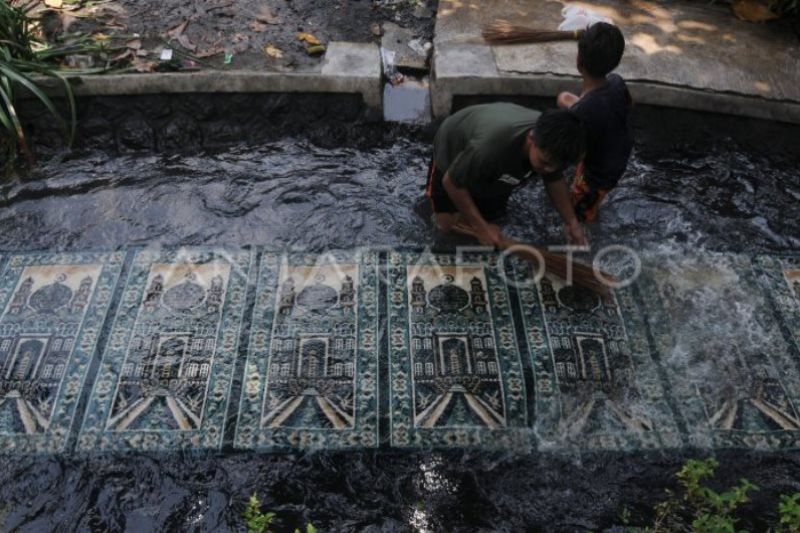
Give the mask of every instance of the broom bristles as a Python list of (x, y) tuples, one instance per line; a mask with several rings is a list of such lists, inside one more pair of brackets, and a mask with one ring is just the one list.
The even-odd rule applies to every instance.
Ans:
[[(608, 287), (598, 280), (592, 267), (576, 261), (568, 261), (567, 255), (546, 251), (547, 250), (536, 249), (543, 259), (546, 273), (565, 280), (570, 279), (570, 268), (571, 270), (571, 280), (574, 285), (586, 288), (600, 294), (608, 294)], [(514, 250), (514, 254), (537, 265), (539, 264), (539, 258), (532, 253), (525, 253), (524, 249), (520, 248)], [(614, 278), (606, 273), (601, 273), (606, 279), (610, 280)]]
[[(604, 296), (609, 293), (609, 287), (598, 279), (593, 268), (580, 262), (569, 261), (567, 255), (548, 251), (526, 244), (520, 243), (512, 240), (508, 240), (503, 243), (502, 248), (507, 249), (513, 249), (512, 253), (538, 266), (541, 260), (544, 264), (545, 272), (554, 276), (565, 280), (569, 279), (569, 272), (571, 267), (571, 280), (574, 285), (585, 288)], [(460, 233), (477, 238), (477, 234), (472, 228), (462, 224), (455, 224), (453, 229)], [(614, 277), (607, 273), (599, 272), (605, 280), (613, 281)]]
[(532, 28), (513, 24), (505, 20), (497, 20), (483, 27), (482, 35), (487, 42), (494, 44), (513, 44), (542, 42), (566, 40), (577, 40), (584, 30), (564, 31), (558, 31)]

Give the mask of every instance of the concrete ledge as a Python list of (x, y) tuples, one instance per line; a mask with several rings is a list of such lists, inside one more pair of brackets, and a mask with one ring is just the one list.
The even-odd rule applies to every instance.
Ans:
[[(334, 43), (330, 44), (320, 72), (288, 73), (238, 70), (226, 71), (206, 71), (183, 73), (117, 74), (110, 75), (78, 76), (70, 77), (76, 96), (97, 96), (183, 93), (206, 93), (210, 92), (231, 93), (285, 92), (292, 93), (360, 93), (368, 107), (380, 109), (382, 97), (380, 58), (378, 46), (370, 43)], [(49, 92), (59, 93), (59, 84), (50, 78), (42, 79)]]
[[(692, 89), (644, 81), (626, 80), (635, 102), (639, 104), (670, 107), (800, 124), (800, 103), (771, 100), (750, 96)], [(553, 101), (560, 91), (577, 91), (581, 81), (576, 77), (547, 74), (535, 75), (518, 75), (498, 74), (494, 76), (484, 77), (467, 74), (444, 77), (438, 73), (432, 83), (432, 109), (435, 117), (444, 117), (451, 112), (453, 97), (481, 95), (553, 97)], [(444, 57), (439, 61), (448, 62), (450, 58)]]

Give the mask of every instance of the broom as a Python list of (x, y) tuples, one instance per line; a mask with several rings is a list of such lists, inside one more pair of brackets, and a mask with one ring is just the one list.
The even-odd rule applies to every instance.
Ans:
[(483, 27), (482, 35), (489, 44), (508, 44), (531, 43), (567, 40), (578, 40), (585, 30), (559, 31), (537, 29), (513, 24), (505, 20), (497, 20)]
[[(506, 239), (501, 243), (500, 248), (505, 249), (514, 248), (513, 254), (537, 265), (543, 260), (546, 272), (562, 279), (567, 279), (570, 265), (566, 255), (547, 251), (537, 247), (510, 239)], [(571, 261), (572, 281), (576, 286), (588, 289), (603, 296), (609, 294), (609, 287), (600, 281), (595, 274), (593, 268), (582, 263)], [(474, 238), (478, 238), (476, 230), (460, 221), (451, 228), (457, 232)], [(602, 271), (598, 271), (601, 276), (610, 281), (615, 280), (614, 276)]]

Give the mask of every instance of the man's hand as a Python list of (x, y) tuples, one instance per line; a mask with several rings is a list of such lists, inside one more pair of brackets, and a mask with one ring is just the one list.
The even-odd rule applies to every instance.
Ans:
[(477, 236), (481, 244), (485, 246), (490, 246), (496, 248), (502, 248), (502, 244), (506, 239), (501, 230), (500, 227), (494, 224), (486, 224), (485, 229), (477, 233)]
[(500, 247), (504, 238), (498, 226), (486, 222), (474, 201), (468, 189), (457, 186), (452, 180), (448, 172), (443, 179), (443, 185), (448, 195), (458, 209), (461, 219), (476, 232), (476, 235), (482, 245), (496, 247)]
[(580, 222), (575, 217), (569, 222), (565, 223), (565, 233), (569, 244), (579, 246), (587, 246), (588, 242)]
[(564, 221), (564, 226), (568, 244), (580, 246), (586, 246), (588, 243), (581, 225), (577, 219), (571, 202), (570, 193), (565, 180), (561, 179), (545, 183), (546, 189), (554, 205)]

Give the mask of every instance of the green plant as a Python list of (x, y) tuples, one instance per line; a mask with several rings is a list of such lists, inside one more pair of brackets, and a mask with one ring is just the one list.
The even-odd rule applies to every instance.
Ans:
[(269, 528), (277, 515), (272, 512), (263, 513), (261, 510), (261, 503), (255, 492), (250, 498), (243, 514), (249, 533), (270, 533)]
[[(261, 511), (261, 502), (258, 498), (255, 492), (250, 498), (243, 514), (248, 529), (248, 533), (271, 533), (270, 527), (276, 517), (276, 513), (272, 512), (265, 513)], [(317, 533), (317, 529), (310, 523), (306, 525), (305, 533)], [(299, 529), (295, 529), (295, 533), (302, 533)]]
[[(2, 0), (0, 4), (0, 126), (7, 134), (0, 137), (0, 146), (7, 161), (13, 161), (19, 149), (32, 164), (33, 159), (16, 105), (19, 89), (23, 88), (39, 100), (56, 119), (70, 144), (74, 136), (76, 121), (76, 107), (72, 88), (60, 65), (60, 61), (73, 54), (104, 54), (107, 46), (87, 36), (72, 36), (67, 42), (48, 43), (40, 36), (38, 21), (33, 18), (33, 10), (39, 6), (38, 0), (30, 1), (25, 4), (17, 0)], [(52, 100), (34, 79), (36, 75), (52, 78), (62, 87), (68, 106), (69, 117), (65, 120), (57, 110)], [(70, 72), (91, 73), (106, 70), (102, 68)]]
[(623, 526), (627, 526), (630, 522), (631, 518), (631, 513), (630, 509), (626, 506), (623, 506), (622, 510), (620, 512), (619, 518)]
[(800, 493), (795, 493), (791, 495), (781, 495), (779, 506), (779, 519), (781, 530), (790, 533), (800, 533)]
[(676, 477), (684, 495), (679, 496), (671, 491), (667, 491), (668, 499), (656, 506), (656, 517), (653, 527), (647, 529), (652, 532), (673, 531), (691, 531), (699, 533), (735, 533), (737, 520), (735, 513), (740, 505), (748, 501), (748, 492), (758, 488), (745, 479), (741, 479), (738, 485), (724, 492), (718, 492), (703, 484), (706, 479), (712, 477), (719, 465), (716, 459), (710, 458), (703, 460), (688, 460), (676, 475)]

